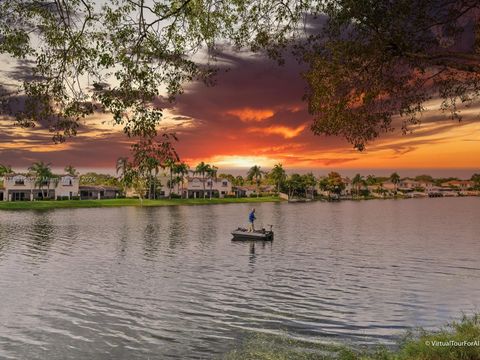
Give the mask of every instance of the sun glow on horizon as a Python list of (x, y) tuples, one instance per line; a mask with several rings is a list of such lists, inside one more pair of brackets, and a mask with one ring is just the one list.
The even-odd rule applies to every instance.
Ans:
[(208, 159), (185, 159), (188, 164), (192, 167), (196, 166), (199, 162), (203, 161), (221, 168), (249, 168), (255, 165), (266, 167), (271, 167), (281, 161), (278, 159), (271, 158), (267, 156), (250, 156), (230, 155), (220, 156), (215, 156)]

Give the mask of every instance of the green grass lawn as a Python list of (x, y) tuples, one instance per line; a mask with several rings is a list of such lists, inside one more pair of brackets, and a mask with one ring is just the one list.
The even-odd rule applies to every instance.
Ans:
[[(10, 202), (4, 201), (0, 201), (0, 210), (43, 209), (68, 208), (80, 208), (103, 207), (128, 206), (142, 206), (140, 199), (132, 199), (113, 199), (91, 200), (70, 200), (36, 201), (14, 201)], [(156, 206), (189, 205), (204, 205), (217, 204), (240, 203), (278, 202), (283, 200), (278, 197), (257, 197), (252, 198), (231, 198), (195, 199), (170, 199), (148, 200), (143, 200), (143, 206), (147, 207)]]

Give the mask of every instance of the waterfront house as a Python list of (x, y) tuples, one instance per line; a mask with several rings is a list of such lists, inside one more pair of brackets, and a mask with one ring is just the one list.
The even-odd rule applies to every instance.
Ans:
[[(244, 185), (240, 186), (233, 186), (232, 189), (232, 193), (237, 197), (245, 197), (256, 196), (257, 194), (257, 186), (255, 185)], [(273, 194), (277, 192), (277, 189), (275, 185), (260, 185), (258, 188), (260, 194)], [(311, 188), (312, 192), (315, 189)]]
[(450, 180), (452, 181), (448, 181), (441, 184), (442, 187), (447, 188), (463, 190), (467, 190), (472, 188), (475, 186), (474, 185), (473, 181), (467, 180)]
[(241, 186), (237, 186), (233, 187), (233, 191), (236, 197), (248, 197), (252, 196), (256, 194), (257, 187), (254, 185), (245, 185)]
[(186, 177), (185, 182), (183, 186), (180, 190), (180, 195), (187, 198), (204, 198), (204, 188), (203, 184), (205, 181), (205, 197), (218, 197), (222, 198), (232, 193), (232, 186), (231, 182), (227, 179), (221, 178), (215, 178), (205, 177), (204, 179), (199, 175), (192, 171), (190, 171), (189, 176)]
[[(198, 174), (190, 170), (188, 174), (181, 182), (173, 184), (171, 190), (169, 187), (170, 175), (166, 173), (158, 176), (157, 178), (160, 188), (158, 188), (156, 192), (158, 197), (170, 197), (170, 190), (173, 195), (185, 198), (204, 198), (202, 197), (210, 198), (210, 192), (212, 197), (217, 197), (222, 198), (228, 195), (232, 194), (232, 184), (228, 179), (220, 178), (210, 178), (208, 175), (203, 178)], [(130, 196), (134, 192), (127, 190), (127, 196)], [(204, 188), (204, 182), (205, 184), (205, 191)]]
[(73, 176), (69, 174), (64, 174), (59, 177), (58, 181), (54, 190), (54, 198), (59, 199), (59, 198), (70, 199), (79, 195), (79, 179), (77, 176)]
[(113, 199), (118, 197), (121, 193), (120, 188), (114, 186), (92, 185), (80, 185), (79, 188), (79, 195), (81, 200), (90, 199)]
[(32, 201), (46, 198), (51, 199), (78, 197), (79, 181), (78, 177), (72, 176), (67, 174), (61, 175), (56, 175), (50, 179), (46, 179), (40, 184), (37, 182), (35, 177), (27, 174), (19, 173), (12, 173), (4, 176), (3, 184), (3, 188), (1, 192), (0, 199), (4, 201)]
[(423, 180), (419, 180), (419, 181), (409, 178), (403, 178), (398, 184), (398, 190), (404, 192), (408, 192), (417, 191), (421, 190), (427, 192), (431, 191), (434, 186), (433, 182)]

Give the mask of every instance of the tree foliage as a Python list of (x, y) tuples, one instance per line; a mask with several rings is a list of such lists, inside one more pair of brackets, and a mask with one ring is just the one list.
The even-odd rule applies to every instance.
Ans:
[(310, 67), (305, 76), (309, 86), (307, 96), (310, 111), (314, 118), (313, 130), (315, 134), (342, 135), (361, 151), (366, 143), (374, 139), (382, 133), (392, 130), (392, 119), (396, 114), (402, 117), (403, 132), (409, 131), (410, 125), (420, 123), (419, 115), (424, 109), (424, 102), (439, 96), (442, 100), (441, 109), (450, 111), (452, 118), (461, 119), (458, 109), (458, 103), (469, 103), (478, 97), (480, 89), (479, 14), (480, 3), (473, 0), (450, 1), (446, 0), (389, 1), (365, 0), (331, 0), (324, 3), (322, 9), (327, 17), (326, 24), (322, 31), (309, 37), (299, 51)]
[(410, 125), (418, 123), (425, 101), (437, 97), (443, 100), (441, 108), (450, 111), (453, 118), (460, 119), (458, 103), (469, 103), (478, 97), (480, 89), (480, 34), (479, 17), (480, 5), (477, 0), (322, 0), (105, 0), (11, 0), (0, 3), (0, 52), (21, 60), (31, 66), (31, 74), (15, 89), (8, 88), (6, 93), (10, 95), (17, 90), (24, 98), (24, 106), (15, 113), (18, 123), (24, 127), (47, 123), (57, 142), (77, 133), (80, 119), (96, 111), (112, 113), (114, 123), (122, 125), (127, 136), (154, 137), (162, 115), (162, 90), (171, 98), (181, 93), (186, 82), (197, 80), (210, 81), (215, 71), (212, 60), (226, 45), (264, 52), (281, 62), (285, 49), (293, 49), (299, 60), (306, 64), (305, 79), (309, 88), (305, 95), (313, 121), (312, 129), (315, 134), (339, 135), (344, 137), (360, 150), (383, 132), (391, 131), (393, 116), (402, 115), (404, 131), (409, 131)]

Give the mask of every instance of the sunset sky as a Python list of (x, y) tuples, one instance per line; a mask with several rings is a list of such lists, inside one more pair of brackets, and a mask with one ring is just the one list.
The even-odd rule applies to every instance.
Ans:
[[(342, 138), (315, 136), (310, 131), (311, 119), (306, 110), (306, 103), (301, 100), (306, 88), (300, 74), (302, 70), (295, 61), (288, 61), (283, 67), (263, 57), (223, 55), (224, 62), (228, 65), (217, 76), (215, 86), (207, 87), (203, 84), (191, 84), (175, 104), (166, 104), (163, 126), (170, 131), (175, 131), (179, 138), (177, 148), (181, 159), (193, 166), (202, 160), (216, 165), (222, 169), (245, 168), (255, 164), (268, 168), (280, 162), (287, 168), (306, 169), (317, 169), (321, 171), (339, 170), (412, 169), (421, 174), (431, 169), (471, 169), (480, 171), (480, 106), (473, 106), (463, 111), (464, 120), (460, 122), (449, 120), (448, 115), (438, 111), (439, 102), (433, 101), (427, 105), (430, 110), (423, 115), (423, 124), (415, 128), (412, 134), (402, 135), (398, 125), (396, 131), (385, 135), (367, 146), (367, 151), (358, 152)], [(91, 170), (113, 171), (116, 158), (129, 155), (129, 139), (124, 135), (120, 126), (112, 126), (110, 116), (97, 114), (83, 121), (77, 137), (57, 146), (52, 142), (50, 133), (44, 128), (22, 129), (14, 126), (12, 120), (4, 116), (0, 118), (0, 163), (9, 164), (18, 170), (23, 170), (33, 162), (41, 160), (52, 163), (54, 168), (62, 168), (69, 163), (84, 171)]]

